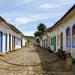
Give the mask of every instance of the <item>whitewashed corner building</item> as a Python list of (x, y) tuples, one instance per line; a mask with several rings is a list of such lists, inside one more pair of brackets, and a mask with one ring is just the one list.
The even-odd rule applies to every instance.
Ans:
[(75, 3), (67, 12), (63, 17), (59, 20), (50, 28), (46, 30), (44, 36), (43, 36), (41, 41), (42, 43), (42, 45), (41, 46), (46, 48), (50, 47), (52, 51), (53, 50), (55, 52), (59, 51), (57, 50), (61, 48), (63, 51), (70, 52), (73, 58), (75, 58)]
[(25, 46), (25, 42), (24, 37), (21, 36), (24, 36), (16, 27), (8, 23), (0, 16), (0, 53), (3, 53), (17, 49), (22, 47)]

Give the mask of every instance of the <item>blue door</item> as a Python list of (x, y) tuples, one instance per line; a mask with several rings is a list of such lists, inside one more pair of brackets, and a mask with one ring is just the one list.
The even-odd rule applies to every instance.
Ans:
[(15, 35), (14, 37), (14, 50), (15, 48)]
[(22, 46), (22, 38), (21, 40), (21, 48)]
[(2, 41), (3, 35), (2, 37), (2, 32), (0, 32), (0, 52), (2, 52)]
[(11, 34), (9, 34), (9, 49), (11, 52)]
[(7, 52), (7, 33), (5, 36), (5, 49)]

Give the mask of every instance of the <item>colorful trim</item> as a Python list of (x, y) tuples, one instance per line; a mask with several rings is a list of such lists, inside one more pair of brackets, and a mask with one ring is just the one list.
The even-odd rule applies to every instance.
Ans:
[(71, 37), (70, 28), (69, 26), (66, 30), (66, 47), (72, 48), (71, 47)]
[(72, 48), (75, 48), (75, 23), (72, 28)]
[(2, 52), (2, 48), (3, 40), (3, 34), (4, 33), (0, 32), (0, 52)]
[(7, 52), (7, 34), (5, 34), (6, 38), (5, 36), (6, 39), (5, 42), (6, 40), (5, 44), (5, 48)]

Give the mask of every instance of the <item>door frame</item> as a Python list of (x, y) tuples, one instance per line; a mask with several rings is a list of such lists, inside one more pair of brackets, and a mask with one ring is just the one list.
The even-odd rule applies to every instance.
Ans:
[(9, 50), (11, 50), (11, 34), (9, 34)]
[(61, 45), (60, 46), (61, 50), (63, 50), (63, 32), (61, 32), (61, 40), (60, 41)]
[(53, 43), (54, 41), (54, 51), (56, 51), (56, 36), (52, 37), (54, 38), (53, 41), (54, 39)]
[(22, 37), (21, 40), (21, 49), (23, 45)]
[(7, 52), (7, 32), (5, 35), (5, 49)]
[(3, 32), (0, 31), (1, 39), (1, 43), (0, 48), (1, 48), (0, 52), (2, 53), (2, 49), (3, 41)]

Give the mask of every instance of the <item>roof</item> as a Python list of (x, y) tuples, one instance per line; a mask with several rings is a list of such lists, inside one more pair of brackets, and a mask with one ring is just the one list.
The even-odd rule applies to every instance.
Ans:
[(48, 28), (47, 28), (44, 33), (45, 34), (48, 32), (52, 31), (52, 27)]
[(52, 31), (53, 28), (57, 26), (57, 24), (58, 24), (68, 15), (69, 15), (70, 12), (74, 9), (75, 9), (75, 3), (66, 13), (62, 18), (55, 23), (52, 27), (48, 28), (48, 31), (47, 29), (46, 33)]
[(21, 33), (16, 27), (11, 24), (8, 23), (9, 27), (14, 31), (17, 33)]
[(11, 29), (17, 33), (22, 35), (23, 36), (24, 36), (23, 33), (18, 30), (15, 26), (11, 24), (6, 22), (5, 19), (3, 19), (0, 15), (0, 21), (4, 21)]

